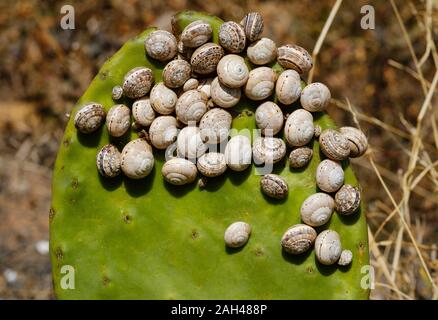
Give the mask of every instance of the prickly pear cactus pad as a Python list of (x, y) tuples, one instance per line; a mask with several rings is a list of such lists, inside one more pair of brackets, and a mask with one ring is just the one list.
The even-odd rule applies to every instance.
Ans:
[[(363, 210), (346, 217), (335, 213), (326, 225), (316, 228), (318, 233), (326, 229), (338, 231), (343, 248), (353, 251), (353, 263), (345, 268), (338, 265), (324, 266), (318, 262), (313, 249), (299, 255), (289, 255), (283, 251), (280, 242), (283, 234), (290, 226), (300, 223), (300, 206), (307, 197), (318, 191), (315, 179), (316, 168), (323, 157), (316, 138), (313, 143), (314, 157), (304, 169), (291, 169), (286, 158), (274, 165), (274, 172), (285, 179), (289, 187), (288, 199), (277, 200), (266, 197), (260, 190), (260, 178), (254, 165), (242, 172), (227, 170), (224, 175), (210, 179), (202, 190), (196, 182), (183, 186), (174, 186), (164, 181), (161, 170), (164, 160), (164, 151), (154, 150), (155, 164), (153, 171), (146, 178), (138, 180), (129, 179), (122, 174), (112, 179), (100, 176), (96, 167), (96, 155), (103, 146), (111, 142), (121, 150), (128, 141), (138, 137), (133, 129), (120, 138), (109, 137), (105, 124), (92, 134), (80, 134), (74, 126), (74, 116), (81, 106), (90, 101), (103, 105), (106, 111), (116, 103), (123, 103), (130, 107), (133, 101), (124, 98), (119, 102), (113, 101), (111, 93), (113, 87), (122, 83), (124, 75), (134, 67), (145, 66), (153, 70), (156, 84), (161, 81), (162, 71), (166, 64), (150, 58), (145, 54), (144, 41), (153, 28), (149, 28), (127, 43), (105, 63), (73, 110), (60, 147), (53, 174), (52, 207), (50, 212), (51, 256), (55, 292), (58, 299), (368, 299), (368, 289), (361, 287), (361, 268), (368, 264), (367, 226)], [(224, 241), (224, 231), (234, 221), (245, 221), (251, 225), (252, 232), (247, 245), (237, 249), (226, 248)], [(254, 113), (260, 103), (243, 98), (237, 106), (229, 110), (233, 117), (232, 128), (256, 128)], [(189, 23), (199, 19), (209, 22), (213, 30), (213, 42), (218, 42), (218, 30), (223, 21), (218, 18), (195, 12), (181, 12), (173, 18), (174, 33), (181, 32)], [(323, 128), (336, 128), (327, 114), (314, 112), (314, 122)], [(345, 173), (345, 183), (359, 186), (347, 160), (342, 163)], [(73, 271), (73, 285), (66, 286), (62, 279)], [(278, 74), (283, 68), (277, 64), (270, 64)], [(300, 108), (299, 103), (287, 107), (291, 111)]]

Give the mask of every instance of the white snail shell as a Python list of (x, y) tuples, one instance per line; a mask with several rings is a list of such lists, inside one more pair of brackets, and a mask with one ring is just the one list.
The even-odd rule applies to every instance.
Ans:
[(239, 24), (233, 21), (229, 21), (222, 24), (219, 29), (219, 42), (221, 46), (227, 50), (232, 53), (238, 53), (243, 51), (245, 47), (246, 43), (246, 36), (243, 27)]
[(241, 247), (246, 244), (249, 238), (251, 231), (251, 226), (247, 223), (239, 221), (233, 223), (227, 228), (225, 232), (224, 237), (225, 244), (229, 247), (233, 248), (237, 248)]
[(154, 110), (158, 113), (164, 115), (168, 115), (174, 112), (176, 103), (178, 98), (175, 92), (168, 88), (161, 82), (153, 87), (150, 94), (150, 102)]
[(236, 105), (240, 100), (241, 96), (241, 92), (240, 88), (232, 88), (228, 87), (220, 82), (217, 77), (211, 82), (211, 97), (214, 103), (219, 106), (225, 108), (230, 108)]
[(278, 63), (283, 67), (287, 69), (291, 69), (296, 70), (300, 74), (306, 73), (312, 68), (313, 64), (312, 59), (309, 53), (303, 48), (297, 45), (288, 44), (278, 48), (278, 52), (277, 59)]
[(342, 249), (339, 235), (336, 231), (330, 230), (325, 230), (320, 233), (317, 237), (315, 241), (315, 250), (316, 256), (318, 260), (321, 264), (327, 265), (331, 265), (337, 262), (341, 255)]
[(154, 158), (151, 146), (143, 139), (139, 138), (131, 141), (123, 148), (121, 156), (121, 168), (124, 174), (128, 177), (132, 179), (140, 179), (148, 176), (151, 172), (154, 166)]
[(97, 130), (102, 124), (105, 119), (106, 114), (105, 110), (101, 104), (93, 102), (90, 102), (83, 106), (76, 114), (74, 120), (75, 127), (82, 133), (87, 134), (91, 133)]
[(120, 100), (123, 95), (123, 88), (119, 85), (117, 85), (112, 88), (112, 99), (115, 100)]
[(317, 193), (312, 195), (305, 199), (301, 206), (300, 212), (301, 218), (304, 223), (313, 227), (321, 226), (327, 223), (330, 219), (332, 215), (335, 205), (333, 198), (329, 195), (324, 193)]
[(311, 113), (303, 109), (298, 109), (291, 113), (287, 119), (285, 125), (284, 130), (284, 134), (287, 141), (290, 146), (303, 146), (309, 143), (314, 136), (314, 132), (313, 117)]
[(274, 70), (268, 67), (259, 67), (250, 71), (249, 75), (248, 80), (245, 86), (245, 94), (249, 99), (258, 101), (263, 100), (269, 97), (273, 92), (275, 86), (275, 82), (277, 79), (277, 75)]
[(213, 78), (205, 78), (201, 80), (200, 79), (199, 85), (196, 89), (202, 92), (205, 93), (208, 98), (211, 98), (211, 84), (213, 80)]
[(219, 143), (223, 141), (228, 138), (229, 132), (231, 127), (232, 117), (230, 113), (222, 109), (218, 108), (213, 108), (205, 113), (201, 119), (199, 126), (201, 133), (202, 140), (207, 143), (212, 144)]
[(281, 244), (283, 248), (287, 253), (294, 254), (300, 254), (310, 249), (314, 243), (315, 239), (317, 235), (316, 231), (312, 227), (302, 224), (298, 224), (291, 227), (286, 231), (282, 237)]
[(190, 78), (184, 83), (183, 87), (183, 91), (186, 92), (190, 90), (194, 90), (198, 88), (199, 84), (199, 82), (198, 80), (194, 78)]
[(224, 55), (224, 51), (222, 47), (217, 44), (213, 43), (206, 43), (194, 51), (191, 57), (191, 63), (192, 67), (195, 72), (203, 75), (212, 73), (212, 72), (216, 71), (217, 65), (220, 60)]
[(311, 148), (307, 147), (299, 147), (292, 150), (289, 156), (289, 163), (291, 168), (301, 168), (307, 165), (311, 160), (313, 155), (313, 151)]
[(306, 86), (301, 93), (300, 102), (303, 108), (310, 112), (318, 112), (325, 111), (328, 105), (331, 98), (331, 93), (327, 86), (322, 83), (316, 82)]
[(185, 159), (179, 158), (173, 158), (164, 163), (162, 170), (162, 174), (165, 180), (169, 183), (175, 185), (182, 185), (192, 183), (196, 178), (197, 174), (197, 170), (196, 166), (190, 161)]
[(190, 78), (191, 74), (191, 68), (190, 63), (184, 60), (179, 59), (177, 60), (173, 60), (168, 63), (163, 70), (162, 75), (163, 80), (165, 85), (170, 88), (177, 88), (183, 86), (186, 81)]
[(178, 120), (187, 125), (190, 122), (199, 122), (202, 117), (207, 111), (207, 104), (208, 98), (204, 93), (197, 90), (190, 90), (183, 93), (179, 98), (176, 105), (176, 113)]
[(276, 45), (274, 41), (268, 38), (261, 38), (261, 39), (249, 45), (247, 50), (247, 54), (248, 58), (253, 64), (258, 65), (265, 65), (270, 63), (276, 59), (277, 55), (277, 49)]
[(155, 113), (151, 105), (150, 100), (149, 98), (143, 98), (145, 99), (140, 99), (135, 101), (132, 106), (132, 112), (135, 123), (141, 126), (146, 127), (150, 126), (153, 121), (155, 118)]
[(243, 27), (247, 38), (250, 42), (252, 42), (260, 38), (261, 35), (263, 31), (264, 25), (263, 18), (261, 14), (257, 12), (250, 12), (244, 17), (240, 23)]
[(149, 137), (151, 141), (152, 145), (158, 149), (165, 149), (169, 146), (176, 141), (178, 133), (177, 124), (177, 120), (172, 116), (159, 116), (154, 120), (150, 126), (149, 131)]
[(102, 176), (111, 178), (116, 176), (120, 174), (121, 170), (121, 155), (117, 148), (113, 144), (108, 144), (101, 149), (97, 155), (96, 160), (97, 167), (99, 172)]
[(260, 129), (262, 134), (270, 136), (275, 135), (282, 129), (284, 120), (283, 114), (281, 109), (273, 102), (268, 101), (263, 103), (256, 109), (255, 116), (256, 125)]
[(282, 72), (278, 78), (276, 85), (276, 94), (278, 99), (282, 104), (289, 105), (296, 101), (300, 98), (301, 92), (301, 79), (299, 74), (294, 70), (289, 69)]
[(344, 172), (341, 165), (337, 162), (329, 159), (324, 159), (326, 160), (321, 161), (317, 168), (316, 175), (316, 179), (317, 185), (322, 191), (330, 193), (337, 191), (343, 185), (344, 181)]
[(154, 76), (152, 70), (148, 68), (144, 67), (137, 67), (132, 69), (125, 75), (123, 83), (123, 92), (128, 98), (135, 99), (145, 96), (149, 91), (154, 81)]
[(180, 156), (190, 159), (196, 159), (203, 155), (207, 150), (208, 146), (202, 141), (199, 128), (193, 126), (189, 126), (183, 128), (179, 133), (177, 139), (177, 151)]
[(245, 63), (244, 59), (240, 56), (235, 54), (228, 54), (223, 57), (219, 62), (217, 68), (217, 72), (220, 82), (228, 87), (233, 88), (238, 88), (243, 86), (247, 81), (249, 76), (249, 72), (248, 68)]
[(127, 132), (131, 125), (131, 121), (130, 116), (131, 110), (126, 106), (122, 104), (118, 104), (111, 107), (107, 114), (106, 121), (107, 128), (110, 135), (114, 137), (119, 137)]
[(206, 22), (202, 20), (196, 20), (185, 27), (181, 34), (181, 40), (184, 45), (191, 48), (195, 48), (200, 46), (207, 42), (211, 38), (212, 34), (212, 29), (210, 25)]
[(341, 127), (340, 129), (340, 133), (344, 135), (348, 140), (349, 142), (350, 150), (349, 157), (359, 157), (363, 155), (366, 151), (368, 147), (368, 143), (367, 138), (364, 133), (360, 130), (353, 127)]
[(342, 266), (346, 266), (350, 264), (352, 261), (353, 257), (353, 253), (349, 250), (345, 249), (346, 250), (342, 250), (340, 257), (338, 261), (338, 265)]
[(286, 146), (283, 140), (279, 138), (267, 137), (259, 137), (254, 140), (253, 146), (253, 157), (256, 164), (271, 164), (276, 163), (284, 157), (286, 153)]
[(203, 155), (198, 159), (197, 163), (197, 167), (200, 173), (207, 177), (215, 177), (221, 175), (226, 171), (227, 167), (224, 154), (216, 152), (210, 152)]
[(283, 199), (287, 197), (288, 193), (288, 185), (286, 181), (280, 176), (275, 174), (266, 174), (261, 178), (260, 182), (260, 186), (263, 193), (268, 196), (272, 198), (279, 199)]
[(251, 143), (248, 137), (243, 135), (236, 135), (229, 140), (225, 148), (225, 158), (227, 165), (231, 170), (239, 172), (244, 170), (251, 165), (252, 154)]
[(335, 196), (335, 200), (336, 208), (337, 212), (342, 215), (350, 215), (356, 212), (360, 205), (361, 200), (361, 196), (360, 192), (358, 188), (348, 184), (345, 184), (338, 190)]
[(160, 61), (167, 61), (172, 59), (176, 55), (177, 51), (177, 41), (174, 35), (167, 31), (163, 30), (158, 30), (150, 33), (145, 41), (145, 48), (149, 56)]
[(350, 145), (348, 139), (341, 133), (335, 130), (331, 129), (325, 129), (321, 134), (319, 138), (320, 148), (323, 153), (330, 159), (339, 161), (342, 160), (347, 159), (350, 153)]

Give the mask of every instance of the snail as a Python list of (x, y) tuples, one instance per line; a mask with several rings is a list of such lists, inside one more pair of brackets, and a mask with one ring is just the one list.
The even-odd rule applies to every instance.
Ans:
[(249, 45), (247, 49), (247, 56), (250, 61), (256, 65), (264, 65), (268, 64), (272, 62), (276, 59), (277, 55), (277, 47), (274, 41), (268, 38), (261, 38), (261, 39)]
[(179, 41), (177, 44), (177, 51), (178, 51), (177, 55), (177, 59), (182, 60), (190, 61), (192, 55), (195, 50), (195, 48), (191, 48), (184, 45), (182, 41)]
[(162, 168), (162, 174), (165, 180), (169, 183), (175, 185), (182, 185), (191, 183), (196, 180), (197, 173), (197, 169), (195, 164), (188, 160), (180, 158), (174, 158), (165, 162)]
[(348, 139), (342, 134), (335, 130), (331, 129), (325, 129), (321, 134), (319, 138), (320, 148), (323, 153), (330, 159), (340, 161), (348, 158), (350, 151), (350, 145)]
[(317, 125), (315, 125), (314, 128), (314, 136), (315, 138), (319, 138), (320, 134), (321, 134), (322, 130), (321, 126)]
[(277, 79), (277, 75), (275, 71), (268, 67), (259, 67), (250, 71), (247, 82), (245, 86), (245, 94), (249, 99), (258, 101), (263, 100), (269, 97), (273, 92), (275, 86), (275, 82)]
[(314, 135), (313, 117), (311, 113), (303, 109), (298, 109), (291, 113), (288, 117), (285, 124), (284, 131), (284, 135), (287, 141), (290, 146), (303, 146), (309, 143), (312, 139)]
[(209, 74), (216, 71), (217, 65), (224, 54), (224, 51), (222, 47), (214, 43), (206, 43), (194, 51), (191, 57), (191, 64), (194, 72), (204, 75)]
[(263, 193), (269, 197), (277, 199), (285, 199), (288, 194), (288, 185), (286, 181), (280, 176), (275, 174), (266, 174), (261, 178), (260, 182), (260, 186)]
[(211, 84), (213, 80), (213, 78), (205, 78), (199, 81), (199, 85), (196, 89), (202, 92), (205, 93), (208, 98), (211, 98)]
[(168, 88), (161, 82), (153, 87), (150, 94), (150, 102), (154, 110), (158, 113), (162, 115), (168, 115), (174, 112), (176, 103), (178, 98), (175, 92)]
[(146, 127), (150, 126), (153, 121), (155, 118), (155, 113), (148, 98), (144, 98), (135, 101), (132, 106), (132, 112), (133, 118), (136, 124), (140, 126)]
[(255, 115), (255, 119), (257, 127), (261, 130), (262, 135), (266, 135), (270, 136), (275, 135), (282, 129), (283, 125), (283, 114), (281, 109), (273, 102), (268, 101), (261, 104), (256, 110)]
[(339, 214), (344, 215), (350, 215), (354, 213), (358, 210), (361, 200), (361, 195), (359, 189), (349, 184), (345, 184), (339, 189), (335, 195), (335, 200), (336, 210)]
[(309, 53), (303, 48), (297, 45), (288, 44), (278, 48), (277, 55), (277, 60), (280, 65), (286, 69), (292, 69), (296, 71), (300, 74), (306, 73), (312, 68), (313, 64), (312, 59)]
[(304, 252), (310, 249), (314, 243), (317, 236), (316, 231), (312, 227), (302, 224), (298, 224), (291, 227), (286, 231), (282, 237), (281, 242), (282, 247), (285, 252), (296, 255)]
[(172, 59), (176, 55), (177, 51), (177, 41), (174, 35), (167, 31), (163, 30), (157, 30), (150, 33), (147, 37), (145, 41), (145, 48), (148, 55), (154, 59), (161, 61), (167, 61)]
[(226, 245), (231, 248), (237, 248), (241, 247), (246, 244), (249, 238), (251, 231), (251, 226), (247, 223), (239, 221), (231, 224), (226, 230), (224, 236), (224, 240)]
[(183, 91), (186, 92), (190, 90), (194, 90), (198, 88), (199, 84), (199, 82), (198, 80), (194, 78), (190, 78), (184, 83), (183, 87)]
[(106, 124), (109, 134), (114, 137), (120, 137), (127, 132), (131, 125), (131, 120), (130, 116), (131, 110), (126, 106), (122, 104), (118, 104), (111, 107), (107, 114), (106, 120)]
[(212, 144), (216, 144), (221, 142), (228, 138), (229, 132), (231, 127), (232, 117), (230, 113), (222, 109), (218, 108), (213, 108), (205, 113), (201, 119), (199, 126), (201, 133), (202, 140), (206, 143)]
[(217, 71), (218, 77), (221, 83), (230, 88), (238, 88), (243, 86), (247, 82), (249, 75), (249, 71), (247, 67), (243, 58), (235, 54), (228, 54), (223, 57), (219, 62), (217, 66)]
[(278, 99), (282, 104), (289, 105), (296, 101), (300, 98), (301, 92), (301, 79), (299, 74), (294, 70), (289, 69), (282, 72), (278, 78), (275, 89), (276, 94)]
[(149, 91), (154, 81), (154, 76), (152, 70), (148, 68), (144, 67), (137, 67), (132, 69), (125, 75), (122, 87), (124, 93), (128, 98), (135, 99), (145, 96)]
[(321, 264), (326, 265), (331, 265), (337, 262), (341, 255), (342, 249), (339, 235), (336, 231), (330, 230), (323, 230), (317, 237), (315, 241), (315, 252), (317, 259)]
[(239, 24), (233, 21), (229, 21), (222, 24), (219, 29), (219, 42), (221, 46), (227, 50), (232, 53), (238, 53), (243, 51), (245, 47), (246, 43), (246, 36), (243, 27)]
[(187, 61), (178, 59), (179, 60), (173, 60), (168, 63), (163, 70), (162, 75), (163, 81), (165, 85), (169, 88), (177, 88), (183, 86), (186, 81), (190, 79), (191, 73), (191, 66)]
[(320, 112), (325, 111), (328, 105), (331, 98), (331, 93), (327, 86), (322, 83), (316, 82), (308, 85), (303, 89), (301, 94), (300, 101), (301, 104), (304, 109), (310, 112)]
[(207, 177), (215, 177), (221, 175), (226, 171), (227, 167), (224, 154), (215, 152), (210, 152), (203, 155), (198, 159), (197, 163), (197, 167), (200, 173)]
[(349, 250), (345, 250), (347, 249), (343, 250), (342, 251), (340, 257), (338, 261), (338, 265), (342, 266), (346, 266), (350, 264), (352, 261), (353, 257), (353, 253)]
[(211, 38), (212, 34), (212, 29), (210, 25), (206, 22), (202, 20), (196, 20), (187, 25), (182, 32), (180, 38), (185, 47), (195, 48), (200, 46), (207, 42)]
[(202, 141), (199, 128), (192, 126), (187, 126), (182, 129), (179, 133), (177, 139), (177, 151), (179, 156), (191, 159), (196, 159), (203, 155), (207, 150), (207, 145)]
[(259, 137), (254, 140), (253, 146), (253, 156), (255, 164), (271, 164), (279, 162), (285, 155), (286, 151), (286, 146), (283, 140), (279, 138), (267, 137)]
[(116, 176), (120, 174), (121, 170), (121, 154), (115, 146), (111, 144), (107, 144), (101, 149), (97, 155), (96, 159), (96, 163), (98, 171), (102, 176), (111, 178)]
[(225, 108), (230, 108), (236, 105), (240, 100), (241, 96), (241, 92), (240, 88), (231, 88), (226, 86), (219, 81), (217, 76), (211, 83), (211, 97), (214, 103), (218, 106)]
[(132, 179), (140, 179), (148, 176), (151, 172), (154, 166), (154, 158), (151, 146), (143, 139), (139, 138), (131, 141), (125, 145), (122, 151), (121, 156), (121, 168), (124, 174), (128, 177)]
[(119, 85), (117, 85), (112, 88), (112, 99), (115, 100), (120, 100), (123, 95), (123, 88)]
[(316, 173), (316, 182), (318, 187), (323, 191), (329, 193), (336, 192), (343, 185), (344, 181), (344, 172), (341, 165), (337, 162), (329, 159), (324, 159), (326, 160), (321, 161), (317, 168)]
[(74, 124), (77, 130), (84, 134), (88, 134), (93, 132), (100, 128), (105, 119), (106, 114), (105, 110), (101, 104), (92, 102), (86, 104), (82, 107), (79, 110), (76, 114), (74, 120)]
[(263, 31), (264, 25), (263, 18), (261, 14), (257, 12), (250, 12), (244, 17), (240, 23), (243, 27), (246, 36), (249, 42), (252, 42), (260, 38), (261, 35)]
[(313, 151), (311, 148), (307, 147), (298, 147), (294, 149), (290, 152), (289, 159), (289, 164), (291, 168), (301, 168), (307, 165), (311, 160), (313, 155)]
[(359, 157), (363, 155), (366, 151), (368, 147), (368, 142), (366, 137), (364, 133), (360, 130), (353, 127), (341, 127), (339, 131), (342, 134), (347, 138), (349, 142), (349, 146), (350, 150), (349, 157)]
[(196, 123), (200, 121), (202, 117), (207, 111), (207, 103), (208, 99), (206, 95), (202, 92), (197, 90), (190, 90), (183, 93), (179, 98), (176, 104), (176, 108), (175, 109), (178, 120), (187, 125), (190, 122), (194, 122)]
[(248, 137), (243, 135), (236, 135), (229, 140), (225, 148), (225, 158), (227, 165), (231, 170), (239, 172), (244, 170), (251, 165), (252, 152), (251, 147), (251, 143)]
[(149, 131), (149, 137), (152, 145), (158, 149), (165, 149), (169, 146), (176, 141), (178, 133), (177, 124), (177, 120), (172, 116), (159, 116), (154, 120), (150, 126)]
[(332, 215), (335, 205), (333, 198), (329, 195), (324, 193), (317, 193), (312, 195), (305, 199), (301, 206), (300, 211), (301, 218), (304, 223), (313, 227), (317, 227), (326, 224), (330, 219)]

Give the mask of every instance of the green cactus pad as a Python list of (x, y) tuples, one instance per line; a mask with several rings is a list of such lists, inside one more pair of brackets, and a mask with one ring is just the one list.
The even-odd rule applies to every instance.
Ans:
[[(367, 228), (364, 211), (360, 211), (352, 217), (344, 218), (335, 213), (326, 228), (334, 229), (340, 234), (343, 247), (352, 251), (355, 257), (350, 267), (323, 266), (316, 262), (314, 250), (299, 256), (291, 256), (282, 252), (280, 240), (288, 226), (300, 223), (299, 208), (306, 197), (316, 192), (315, 172), (320, 159), (318, 142), (313, 142), (314, 156), (310, 164), (303, 170), (291, 170), (286, 160), (275, 165), (274, 171), (286, 179), (290, 188), (286, 201), (272, 201), (260, 193), (258, 170), (253, 166), (240, 174), (229, 170), (225, 175), (209, 180), (205, 189), (201, 190), (196, 183), (182, 187), (172, 186), (164, 182), (160, 172), (164, 158), (163, 152), (154, 151), (156, 162), (154, 170), (147, 178), (137, 181), (120, 176), (111, 180), (100, 177), (96, 168), (95, 157), (100, 148), (111, 141), (121, 149), (126, 142), (136, 137), (134, 131), (119, 139), (110, 138), (105, 127), (90, 135), (79, 134), (74, 126), (73, 119), (79, 107), (90, 100), (100, 103), (108, 110), (115, 103), (110, 96), (112, 87), (121, 83), (125, 73), (135, 66), (147, 66), (154, 70), (156, 82), (160, 80), (164, 64), (149, 60), (145, 55), (144, 40), (154, 28), (150, 28), (126, 44), (106, 62), (72, 112), (58, 155), (53, 174), (53, 195), (50, 215), (51, 237), (50, 243), (55, 293), (59, 299), (367, 299), (370, 291), (361, 287), (361, 268), (368, 263)], [(225, 247), (223, 236), (228, 225), (240, 219), (251, 224), (253, 230), (249, 241), (243, 248), (231, 250)], [(233, 128), (255, 128), (254, 112), (258, 104), (245, 99), (233, 111)], [(174, 16), (173, 25), (178, 31), (196, 19), (208, 20), (214, 29), (214, 41), (217, 41), (217, 31), (222, 21), (218, 18), (195, 12), (184, 12)], [(323, 128), (336, 127), (326, 114), (317, 114), (314, 121)], [(344, 162), (346, 183), (358, 185), (350, 166)], [(71, 276), (74, 269), (74, 287), (62, 285), (65, 276)], [(275, 69), (280, 72), (281, 68), (276, 64)]]

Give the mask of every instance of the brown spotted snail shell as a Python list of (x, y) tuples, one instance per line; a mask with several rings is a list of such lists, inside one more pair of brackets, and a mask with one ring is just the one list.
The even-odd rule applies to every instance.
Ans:
[(222, 109), (218, 108), (213, 108), (205, 113), (201, 119), (199, 126), (201, 133), (202, 140), (206, 143), (212, 144), (216, 144), (221, 142), (228, 138), (229, 132), (231, 127), (232, 117), (230, 113)]
[(223, 56), (224, 52), (223, 48), (219, 45), (214, 43), (206, 43), (200, 47), (195, 50), (191, 57), (191, 64), (194, 72), (204, 75), (209, 74), (215, 71), (220, 60)]
[(286, 146), (283, 140), (279, 138), (267, 137), (259, 137), (254, 140), (253, 146), (253, 159), (256, 164), (271, 164), (279, 162), (280, 160), (284, 158), (286, 151)]
[(243, 51), (245, 47), (246, 43), (246, 36), (243, 27), (239, 24), (233, 21), (229, 21), (222, 24), (219, 29), (219, 42), (222, 47), (228, 51), (232, 53), (238, 53)]
[(258, 65), (264, 65), (268, 64), (272, 62), (276, 59), (277, 55), (277, 49), (276, 45), (274, 41), (268, 38), (261, 38), (261, 39), (249, 45), (247, 50), (247, 54), (248, 58), (253, 64)]
[(172, 60), (164, 67), (162, 75), (164, 84), (169, 88), (177, 88), (183, 86), (186, 81), (190, 79), (191, 73), (191, 66), (187, 61), (183, 60)]
[(241, 247), (246, 244), (248, 240), (251, 233), (251, 226), (247, 223), (239, 221), (231, 224), (226, 230), (224, 236), (224, 240), (227, 247), (233, 248), (237, 248)]
[(287, 141), (290, 146), (303, 146), (309, 143), (312, 139), (314, 135), (313, 117), (311, 113), (303, 109), (298, 109), (291, 113), (288, 117), (285, 124), (284, 129), (284, 135)]
[(341, 133), (335, 130), (331, 129), (325, 129), (321, 134), (319, 138), (320, 148), (323, 153), (330, 159), (338, 161), (342, 160), (347, 159), (350, 153), (350, 145), (348, 139)]
[(168, 115), (174, 112), (176, 103), (178, 99), (176, 93), (172, 90), (166, 87), (164, 83), (160, 82), (153, 87), (150, 94), (150, 102), (154, 110), (158, 113), (162, 115)]
[(231, 170), (239, 172), (244, 170), (248, 168), (251, 164), (252, 154), (251, 144), (250, 140), (247, 136), (241, 135), (236, 135), (229, 140), (225, 148), (225, 158), (227, 165)]
[(316, 231), (311, 227), (304, 224), (298, 224), (291, 227), (286, 231), (282, 237), (281, 242), (282, 247), (285, 252), (296, 255), (303, 253), (310, 249), (313, 245), (317, 235)]
[(350, 264), (351, 264), (353, 257), (353, 253), (349, 250), (342, 250), (340, 257), (338, 261), (338, 265), (342, 266), (346, 266)]
[(149, 137), (151, 141), (152, 145), (158, 149), (165, 149), (169, 146), (176, 141), (178, 133), (177, 124), (177, 120), (172, 116), (159, 116), (154, 120), (150, 126), (149, 131)]
[(260, 186), (263, 193), (269, 197), (277, 199), (285, 199), (288, 194), (288, 185), (286, 181), (281, 176), (274, 174), (266, 174), (261, 178), (260, 182)]
[(96, 162), (98, 171), (102, 176), (110, 178), (117, 176), (121, 173), (121, 155), (117, 148), (113, 144), (108, 144), (103, 147), (99, 152), (96, 158)]
[(276, 94), (278, 99), (282, 104), (289, 105), (296, 101), (300, 98), (301, 92), (301, 79), (299, 74), (294, 70), (289, 69), (282, 72), (278, 78), (275, 89)]
[(150, 126), (153, 121), (155, 118), (155, 114), (154, 110), (151, 105), (150, 100), (149, 98), (143, 98), (145, 99), (140, 99), (135, 101), (132, 106), (132, 112), (133, 118), (136, 124), (140, 126), (146, 127)]
[(111, 107), (107, 114), (106, 120), (106, 124), (109, 134), (114, 137), (120, 137), (127, 132), (131, 125), (131, 117), (130, 119), (131, 110), (126, 106), (122, 104), (118, 104)]
[(196, 123), (200, 121), (202, 117), (207, 111), (207, 104), (208, 98), (204, 93), (197, 90), (190, 90), (183, 93), (179, 98), (176, 105), (175, 112), (176, 110), (177, 119), (186, 125), (190, 122), (194, 122)]
[(337, 212), (342, 215), (350, 215), (356, 212), (359, 208), (361, 200), (361, 196), (360, 192), (358, 188), (348, 184), (345, 184), (338, 190), (335, 196), (335, 200), (336, 208)]
[(191, 183), (196, 180), (197, 173), (197, 169), (195, 164), (188, 160), (181, 158), (174, 158), (165, 162), (162, 168), (162, 174), (165, 180), (169, 183), (175, 185), (183, 185)]
[(249, 75), (248, 80), (245, 86), (245, 94), (249, 99), (258, 101), (263, 100), (269, 97), (273, 93), (275, 86), (275, 82), (277, 79), (277, 75), (275, 71), (268, 67), (259, 67), (250, 71)]
[(282, 129), (284, 120), (282, 111), (279, 106), (272, 102), (268, 101), (260, 105), (256, 110), (255, 115), (255, 119), (257, 127), (261, 130), (262, 135), (272, 136), (277, 134)]
[(323, 191), (329, 193), (336, 192), (343, 185), (344, 181), (344, 172), (340, 163), (329, 159), (324, 159), (326, 160), (321, 161), (317, 168), (316, 174), (316, 178), (317, 186)]
[(105, 110), (101, 104), (93, 102), (90, 102), (85, 105), (79, 109), (75, 116), (74, 120), (74, 124), (77, 130), (84, 134), (88, 134), (93, 132), (100, 128), (105, 119), (106, 114)]
[(308, 72), (312, 68), (313, 64), (312, 59), (309, 53), (303, 48), (297, 45), (288, 44), (278, 48), (277, 60), (279, 64), (283, 67), (287, 69), (291, 69), (296, 70), (299, 74), (303, 74)]
[(336, 231), (330, 230), (323, 230), (317, 237), (315, 241), (315, 251), (317, 259), (321, 264), (326, 265), (331, 265), (337, 262), (341, 256), (342, 248), (339, 235)]
[(125, 95), (129, 98), (134, 99), (140, 98), (146, 95), (149, 91), (154, 81), (154, 76), (152, 70), (148, 68), (144, 67), (137, 67), (132, 69), (125, 75), (123, 83), (123, 91)]
[(212, 34), (212, 29), (209, 23), (202, 20), (196, 20), (187, 25), (182, 32), (180, 39), (185, 46), (191, 48), (197, 48), (205, 43), (211, 38)]
[(330, 219), (332, 215), (335, 205), (333, 198), (329, 195), (324, 193), (317, 193), (312, 195), (305, 199), (301, 206), (300, 211), (301, 218), (304, 223), (313, 227), (317, 227), (326, 224)]
[(249, 42), (251, 42), (255, 41), (260, 38), (264, 28), (264, 24), (262, 15), (260, 13), (256, 12), (250, 12), (244, 17), (240, 23), (243, 27), (246, 36)]
[(331, 95), (330, 91), (327, 86), (322, 83), (316, 82), (306, 86), (302, 91), (300, 99), (300, 102), (303, 108), (310, 112), (320, 112), (325, 111), (330, 101)]
[(139, 138), (131, 141), (123, 148), (121, 156), (121, 168), (124, 174), (128, 177), (132, 179), (142, 179), (150, 174), (154, 166), (154, 158), (152, 148), (144, 139)]
[(322, 130), (321, 126), (317, 125), (315, 125), (314, 130), (314, 134), (315, 138), (319, 138), (320, 134), (321, 134)]
[(123, 94), (123, 88), (119, 85), (117, 85), (112, 88), (112, 99), (114, 100), (118, 100), (122, 98)]
[(307, 147), (299, 147), (292, 150), (289, 156), (289, 164), (291, 168), (301, 168), (307, 165), (311, 160), (313, 156), (313, 151), (311, 148)]
[(177, 139), (177, 151), (179, 156), (184, 157), (188, 159), (196, 159), (203, 155), (207, 151), (208, 147), (202, 140), (200, 133), (200, 128), (192, 126), (187, 126), (182, 129), (179, 133)]
[(174, 35), (167, 31), (163, 30), (157, 30), (150, 33), (147, 37), (145, 41), (145, 48), (149, 56), (160, 61), (167, 61), (172, 59), (176, 55), (177, 51), (177, 41)]
[(214, 177), (222, 175), (226, 171), (227, 167), (224, 154), (216, 152), (210, 152), (203, 155), (198, 159), (197, 164), (198, 171), (202, 174), (207, 177)]
[(362, 156), (366, 151), (368, 147), (368, 143), (367, 138), (364, 133), (360, 130), (353, 127), (341, 127), (340, 129), (340, 133), (344, 135), (348, 140), (349, 142), (350, 150), (349, 157), (353, 158)]
[(217, 77), (211, 82), (211, 97), (214, 103), (218, 106), (224, 108), (230, 108), (236, 105), (240, 101), (241, 95), (241, 88), (232, 88), (228, 87), (220, 82)]
[(199, 82), (198, 80), (194, 78), (190, 78), (184, 83), (183, 87), (183, 91), (186, 92), (190, 90), (194, 90), (198, 88), (199, 84)]
[(247, 82), (249, 75), (249, 71), (244, 59), (240, 56), (234, 54), (230, 54), (224, 56), (219, 62), (217, 68), (217, 72), (220, 82), (228, 87), (233, 88), (239, 88), (243, 86)]

